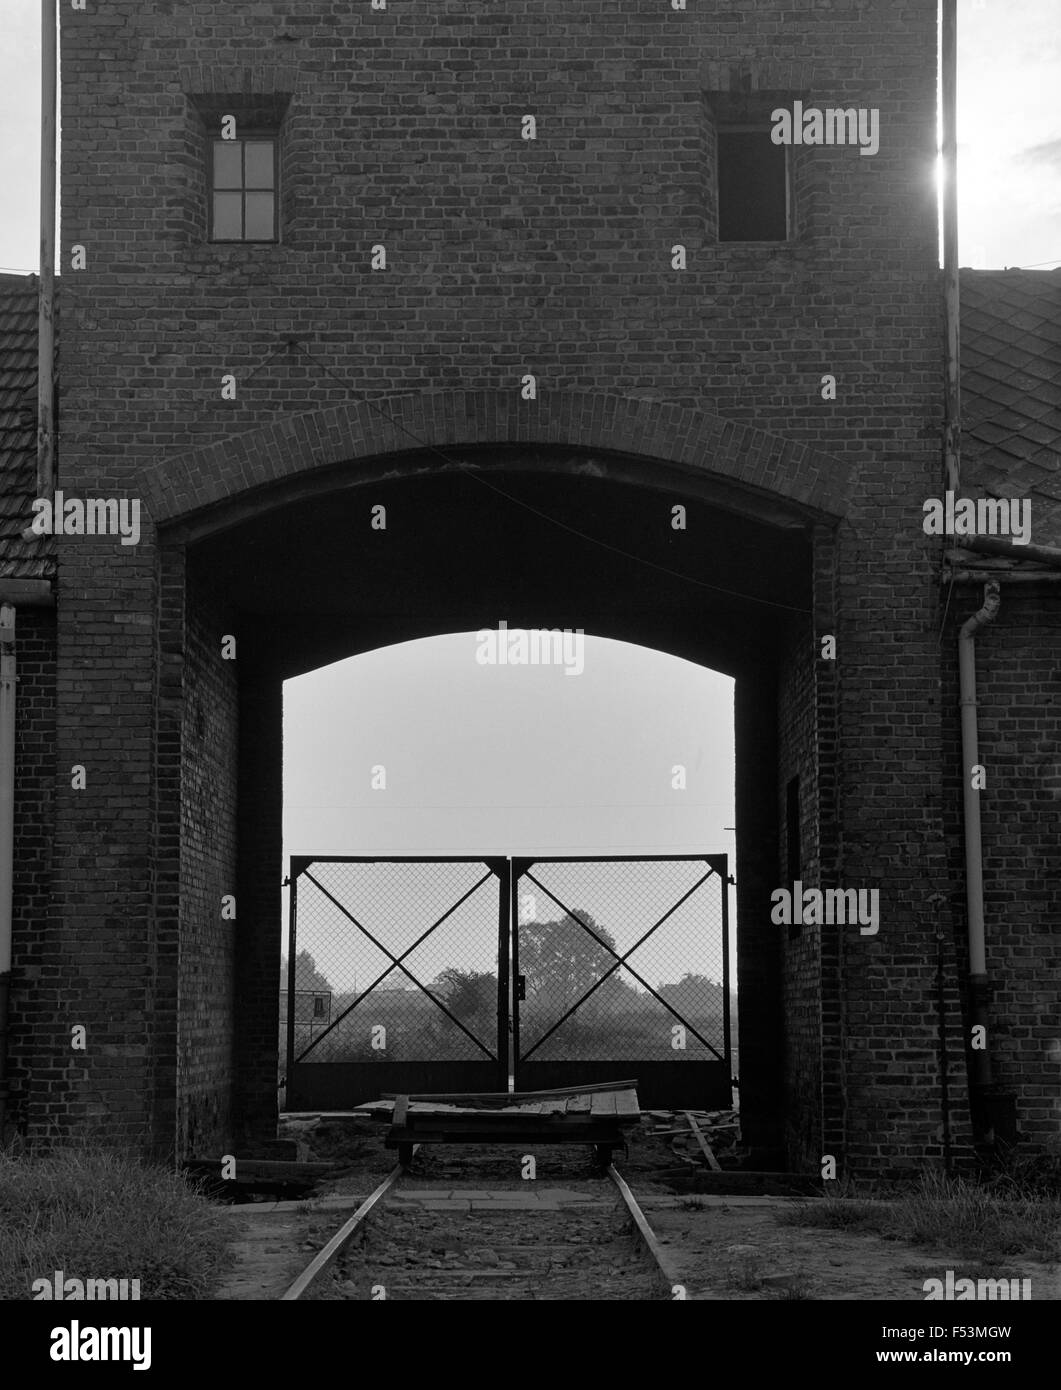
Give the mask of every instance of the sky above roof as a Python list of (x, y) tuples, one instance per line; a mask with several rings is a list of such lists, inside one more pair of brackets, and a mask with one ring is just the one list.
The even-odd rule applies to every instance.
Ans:
[[(1061, 89), (1061, 7), (1058, 0), (958, 0), (959, 66), (959, 203), (961, 264), (977, 268), (1061, 266), (1061, 113), (1056, 96)], [(0, 213), (0, 270), (32, 271), (38, 269), (38, 159), (40, 112), (40, 6), (36, 0), (3, 0), (0, 26), (0, 185), (6, 193)]]

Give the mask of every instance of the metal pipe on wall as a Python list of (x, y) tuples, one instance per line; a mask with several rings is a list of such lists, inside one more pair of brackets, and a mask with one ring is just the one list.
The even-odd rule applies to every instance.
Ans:
[(16, 610), (12, 604), (0, 604), (0, 1148), (4, 1143), (8, 1096), (7, 1065), (7, 1042), (12, 955), (15, 745), (16, 693)]
[(38, 292), (38, 407), (37, 430), (37, 497), (52, 499), (54, 489), (54, 342), (56, 171), (57, 25), (55, 0), (42, 0), (41, 59), (42, 94), (41, 101), (40, 196), (40, 268)]
[(983, 606), (961, 626), (958, 642), (962, 761), (967, 924), (970, 978), (970, 1025), (984, 1027), (986, 1046), (970, 1050), (970, 1087), (974, 1113), (980, 1115), (984, 1138), (991, 1139), (991, 1126), (986, 1117), (987, 1090), (992, 1084), (983, 886), (982, 844), (979, 791), (973, 787), (972, 769), (979, 764), (975, 647), (975, 634), (996, 618), (1000, 604), (1000, 586), (996, 581), (985, 585)]
[(957, 194), (956, 113), (957, 65), (956, 0), (942, 0), (941, 48), (942, 187), (944, 317), (945, 323), (945, 400), (944, 461), (946, 488), (957, 495), (960, 489), (961, 421), (959, 358), (960, 351)]

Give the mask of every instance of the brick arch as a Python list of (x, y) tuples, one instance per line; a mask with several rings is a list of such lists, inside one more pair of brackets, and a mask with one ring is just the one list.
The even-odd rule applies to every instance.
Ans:
[(760, 493), (830, 519), (844, 516), (853, 466), (809, 447), (699, 409), (612, 393), (549, 391), (538, 401), (526, 402), (513, 390), (408, 393), (346, 404), (273, 421), (258, 429), (203, 447), (144, 472), (140, 491), (157, 525), (164, 525), (338, 465), (435, 448), (498, 444), (559, 445), (651, 459)]

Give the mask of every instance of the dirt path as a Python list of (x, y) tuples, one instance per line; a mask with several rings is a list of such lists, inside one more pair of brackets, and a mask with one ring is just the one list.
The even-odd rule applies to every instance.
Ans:
[[(783, 1224), (778, 1217), (792, 1206), (793, 1198), (753, 1196), (677, 1196), (656, 1176), (675, 1156), (664, 1141), (639, 1132), (625, 1158), (616, 1158), (665, 1248), (690, 1300), (924, 1301), (926, 1280), (967, 1275), (1031, 1280), (1032, 1301), (1061, 1299), (1059, 1270), (1018, 1257), (1005, 1267), (979, 1271), (953, 1252), (928, 1251), (874, 1235)], [(422, 1149), (399, 1189), (427, 1211), (443, 1212), (437, 1250), (423, 1255), (457, 1280), (480, 1269), (481, 1261), (466, 1252), (482, 1248), (500, 1253), (472, 1230), (477, 1209), (488, 1199), (516, 1206), (497, 1243), (512, 1246), (519, 1235), (511, 1226), (526, 1222), (528, 1243), (546, 1238), (546, 1225), (581, 1220), (565, 1190), (610, 1203), (614, 1190), (606, 1178), (595, 1173), (588, 1148), (573, 1146), (536, 1147), (537, 1174), (533, 1182), (520, 1178), (522, 1156), (517, 1150), (482, 1146), (452, 1146)], [(309, 1203), (262, 1203), (219, 1210), (219, 1218), (231, 1224), (236, 1265), (218, 1298), (275, 1300), (348, 1215), (394, 1165), (394, 1155), (382, 1147), (379, 1128), (362, 1123), (328, 1122), (303, 1128), (303, 1156), (344, 1164), (338, 1176), (322, 1186), (322, 1198)], [(605, 1299), (653, 1296), (625, 1285), (616, 1263), (616, 1281), (602, 1280), (599, 1269), (564, 1260), (562, 1298)], [(366, 1247), (384, 1255), (391, 1270), (410, 1270), (403, 1257), (401, 1222), (389, 1232), (382, 1223)], [(342, 1277), (352, 1285), (361, 1258), (350, 1261)], [(468, 1298), (479, 1298), (476, 1278), (468, 1278)], [(338, 1297), (363, 1297), (351, 1286)], [(491, 1297), (502, 1295), (503, 1279)]]

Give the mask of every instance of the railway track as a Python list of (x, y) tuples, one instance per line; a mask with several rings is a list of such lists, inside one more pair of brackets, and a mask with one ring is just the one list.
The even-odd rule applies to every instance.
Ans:
[(605, 1169), (609, 1182), (567, 1181), (561, 1201), (543, 1200), (540, 1205), (525, 1193), (456, 1185), (444, 1197), (402, 1192), (409, 1170), (398, 1164), (336, 1232), (285, 1292), (282, 1300), (323, 1299), (362, 1301), (572, 1301), (576, 1300), (661, 1301), (677, 1297), (664, 1253), (632, 1191), (612, 1164)]

